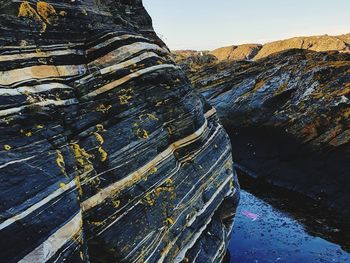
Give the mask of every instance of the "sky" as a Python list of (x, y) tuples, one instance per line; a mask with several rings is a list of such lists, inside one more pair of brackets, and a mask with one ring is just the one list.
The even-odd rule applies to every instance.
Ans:
[(228, 45), (248, 43), (264, 43), (296, 36), (321, 35), (334, 35), (346, 33), (350, 33), (350, 0), (143, 0), (144, 5), (152, 17), (155, 30), (172, 50), (181, 49), (209, 50)]

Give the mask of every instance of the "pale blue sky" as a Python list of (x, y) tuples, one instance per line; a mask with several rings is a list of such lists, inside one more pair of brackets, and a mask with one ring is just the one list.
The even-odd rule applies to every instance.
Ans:
[(253, 43), (262, 43), (296, 36), (329, 34), (333, 35), (345, 33), (350, 33), (350, 0), (143, 0), (144, 5), (152, 17), (155, 30), (171, 49), (211, 49), (232, 44)]

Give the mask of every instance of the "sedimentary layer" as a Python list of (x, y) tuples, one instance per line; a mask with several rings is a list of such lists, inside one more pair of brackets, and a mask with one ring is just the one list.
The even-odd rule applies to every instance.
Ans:
[(203, 98), (195, 93), (187, 79), (174, 62), (166, 46), (154, 33), (150, 18), (139, 0), (121, 1), (2, 1), (0, 11), (0, 201), (0, 259), (7, 262), (220, 262), (225, 253), (232, 227), (239, 190), (232, 164), (231, 149), (228, 138), (217, 118), (215, 109), (208, 105)]

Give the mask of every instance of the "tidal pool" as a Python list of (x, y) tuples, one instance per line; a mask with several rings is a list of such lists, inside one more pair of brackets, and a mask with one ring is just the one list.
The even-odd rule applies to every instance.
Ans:
[[(252, 194), (242, 190), (240, 204), (237, 210), (234, 229), (231, 241), (229, 245), (230, 259), (230, 263), (269, 263), (274, 262), (285, 263), (313, 263), (324, 262), (350, 263), (350, 253), (346, 252), (340, 245), (326, 240), (320, 235), (309, 232), (305, 226), (290, 213), (278, 209)], [(334, 228), (330, 231), (339, 232), (342, 230)]]

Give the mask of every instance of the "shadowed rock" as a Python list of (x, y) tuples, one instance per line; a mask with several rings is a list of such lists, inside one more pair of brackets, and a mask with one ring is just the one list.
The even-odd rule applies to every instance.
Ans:
[(189, 76), (197, 89), (217, 108), (219, 116), (230, 135), (233, 147), (234, 160), (241, 169), (253, 176), (267, 181), (272, 184), (305, 194), (328, 205), (349, 218), (350, 210), (348, 203), (350, 196), (350, 74), (350, 54), (334, 52), (315, 52), (303, 50), (288, 50), (257, 61), (225, 62), (204, 66), (195, 73), (189, 71)]
[(193, 262), (194, 258), (199, 262), (220, 262), (224, 256), (231, 231), (239, 190), (232, 164), (230, 141), (216, 117), (215, 110), (193, 91), (185, 76), (174, 63), (166, 46), (154, 33), (150, 19), (140, 0), (108, 1), (1, 1), (0, 14), (0, 199), (0, 226), (1, 262)]

